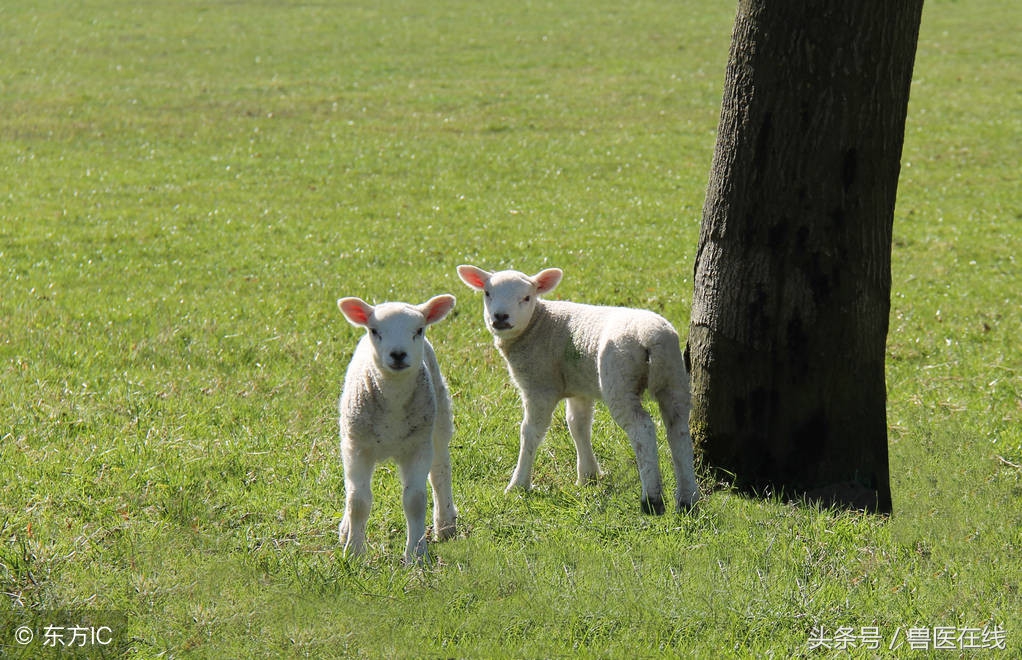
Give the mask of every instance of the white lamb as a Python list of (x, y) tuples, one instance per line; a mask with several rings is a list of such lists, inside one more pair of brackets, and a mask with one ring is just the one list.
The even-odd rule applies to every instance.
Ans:
[(579, 485), (595, 480), (601, 473), (590, 442), (594, 400), (603, 398), (615, 422), (625, 430), (636, 455), (641, 485), (641, 505), (644, 513), (664, 513), (661, 476), (658, 461), (655, 424), (642, 404), (642, 394), (647, 388), (658, 402), (666, 430), (676, 481), (675, 504), (679, 511), (691, 508), (700, 497), (693, 466), (693, 450), (688, 431), (689, 385), (676, 331), (663, 317), (645, 310), (540, 300), (539, 296), (553, 290), (563, 277), (561, 269), (549, 268), (532, 277), (516, 271), (489, 272), (473, 266), (461, 265), (457, 274), (471, 288), (485, 293), (484, 318), (520, 392), (524, 410), (518, 461), (507, 490), (531, 487), (531, 473), (538, 445), (546, 434), (556, 403), (565, 398), (567, 423), (576, 448)]
[(434, 505), (434, 537), (440, 541), (455, 535), (457, 511), (453, 502), (449, 444), (453, 430), (450, 398), (433, 349), (423, 334), (426, 326), (442, 320), (455, 305), (455, 297), (441, 294), (418, 306), (402, 303), (388, 303), (372, 306), (357, 298), (342, 298), (337, 303), (350, 324), (369, 330), (358, 343), (347, 371), (339, 404), (341, 447), (346, 493), (345, 513), (338, 529), (344, 551), (356, 556), (364, 551), (366, 525), (372, 503), (371, 478), (376, 464), (385, 458), (395, 458), (403, 487), (403, 505), (407, 527), (407, 541), (404, 556), (405, 563), (420, 562), (427, 558), (426, 527), (426, 474), (432, 486)]

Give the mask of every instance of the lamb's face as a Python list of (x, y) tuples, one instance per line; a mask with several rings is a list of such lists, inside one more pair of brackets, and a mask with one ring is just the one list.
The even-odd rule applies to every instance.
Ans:
[(548, 268), (531, 277), (517, 271), (509, 270), (492, 273), (471, 265), (461, 265), (457, 270), (459, 276), (466, 285), (475, 290), (484, 292), (484, 319), (488, 330), (500, 340), (509, 340), (519, 336), (527, 328), (535, 310), (539, 296), (552, 291), (560, 281), (563, 274), (561, 270), (556, 268)]
[(492, 334), (501, 339), (511, 339), (521, 334), (527, 327), (532, 317), (538, 297), (537, 287), (532, 279), (517, 271), (503, 271), (494, 274), (484, 286), (484, 315), (487, 328)]
[(400, 373), (422, 365), (424, 348), (426, 319), (424, 315), (414, 307), (400, 303), (385, 303), (375, 307), (366, 324), (374, 355), (374, 360), (378, 367), (386, 373)]
[(385, 374), (416, 373), (423, 363), (425, 339), (425, 327), (443, 319), (455, 305), (455, 297), (443, 294), (434, 297), (419, 306), (405, 303), (384, 303), (374, 307), (358, 298), (350, 297), (337, 300), (340, 310), (351, 324), (367, 330), (375, 364)]

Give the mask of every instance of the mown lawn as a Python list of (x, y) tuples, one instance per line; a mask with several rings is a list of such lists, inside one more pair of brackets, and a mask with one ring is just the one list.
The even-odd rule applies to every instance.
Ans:
[[(43, 628), (75, 618), (110, 623), (113, 643), (86, 649), (128, 657), (846, 657), (923, 657), (1022, 655), (1022, 284), (1017, 259), (1022, 231), (1022, 47), (1015, 34), (1022, 12), (1014, 0), (929, 1), (924, 11), (896, 215), (888, 373), (893, 515), (890, 519), (747, 498), (718, 488), (694, 515), (641, 516), (634, 458), (621, 430), (598, 408), (593, 437), (606, 478), (592, 488), (574, 486), (574, 450), (561, 416), (542, 446), (531, 495), (503, 495), (517, 452), (518, 399), (481, 323), (481, 302), (454, 274), (457, 263), (534, 271), (556, 264), (567, 272), (557, 297), (652, 308), (687, 329), (693, 261), (735, 7), (728, 3), (387, 2), (373, 9), (342, 3), (61, 2), (38, 0), (0, 7), (0, 473), (0, 655), (32, 657), (45, 652)], [(336, 436), (336, 399), (357, 335), (335, 308), (339, 296), (420, 302), (441, 291), (459, 296), (457, 310), (429, 332), (453, 392), (457, 431), (452, 445), (461, 534), (434, 549), (438, 561), (424, 570), (401, 567), (404, 525), (394, 467), (378, 468), (367, 560), (347, 562), (336, 545), (344, 492)], [(37, 635), (25, 646), (14, 637), (23, 624)]]

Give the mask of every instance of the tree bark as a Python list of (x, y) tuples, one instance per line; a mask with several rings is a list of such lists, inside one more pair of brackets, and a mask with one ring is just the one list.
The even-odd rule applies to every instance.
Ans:
[(892, 511), (887, 446), (885, 358), (890, 303), (892, 226), (908, 98), (923, 0), (814, 1), (740, 0), (724, 87), (721, 119), (705, 204), (696, 262), (689, 346), (693, 389), (692, 432), (705, 464), (741, 489), (882, 512)]

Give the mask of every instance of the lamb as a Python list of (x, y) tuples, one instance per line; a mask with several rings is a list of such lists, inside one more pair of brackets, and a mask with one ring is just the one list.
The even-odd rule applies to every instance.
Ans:
[(449, 444), (453, 431), (450, 397), (433, 349), (424, 334), (425, 327), (443, 319), (455, 305), (455, 297), (441, 294), (418, 306), (402, 303), (384, 303), (373, 307), (357, 297), (341, 298), (337, 305), (351, 325), (368, 329), (357, 345), (348, 368), (339, 403), (341, 448), (346, 494), (345, 511), (338, 531), (345, 554), (358, 555), (364, 552), (366, 525), (372, 503), (371, 478), (376, 464), (386, 458), (396, 459), (403, 488), (403, 505), (407, 527), (407, 540), (404, 555), (405, 564), (427, 561), (426, 522), (426, 474), (432, 486), (434, 506), (434, 537), (440, 541), (453, 537), (456, 531), (457, 511), (453, 501)]
[(677, 333), (666, 319), (650, 311), (619, 307), (597, 306), (539, 299), (558, 285), (564, 273), (558, 268), (545, 269), (533, 277), (511, 270), (493, 273), (464, 264), (456, 270), (464, 283), (475, 290), (484, 292), (484, 321), (505, 361), (522, 398), (524, 417), (521, 425), (519, 458), (507, 489), (531, 489), (531, 474), (538, 446), (547, 432), (555, 406), (565, 398), (567, 423), (576, 448), (578, 484), (594, 481), (601, 473), (591, 445), (594, 400), (603, 399), (616, 423), (626, 432), (636, 455), (641, 486), (641, 507), (644, 513), (663, 514), (664, 508), (654, 422), (642, 404), (642, 393), (648, 389), (657, 400), (666, 428), (676, 482), (675, 503), (678, 511), (691, 509), (700, 497), (694, 472), (692, 443), (688, 433), (689, 385)]

